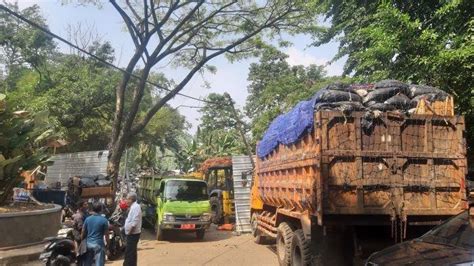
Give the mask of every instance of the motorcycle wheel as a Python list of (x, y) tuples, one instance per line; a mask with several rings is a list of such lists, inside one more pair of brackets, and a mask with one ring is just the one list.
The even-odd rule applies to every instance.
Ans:
[(110, 244), (108, 251), (108, 259), (110, 260), (114, 260), (120, 257), (121, 253), (120, 241), (119, 236), (116, 236), (111, 239)]
[(53, 255), (48, 262), (47, 265), (54, 266), (70, 266), (71, 264), (71, 262), (69, 258), (63, 255), (57, 254), (55, 255)]

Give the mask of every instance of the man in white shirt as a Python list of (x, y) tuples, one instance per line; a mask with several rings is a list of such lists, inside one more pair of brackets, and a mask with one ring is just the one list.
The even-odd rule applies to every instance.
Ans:
[(127, 195), (127, 202), (130, 207), (128, 215), (125, 222), (124, 228), (126, 236), (126, 244), (125, 257), (123, 265), (126, 266), (137, 266), (137, 247), (141, 232), (142, 222), (142, 214), (140, 206), (137, 202), (137, 194), (132, 192)]

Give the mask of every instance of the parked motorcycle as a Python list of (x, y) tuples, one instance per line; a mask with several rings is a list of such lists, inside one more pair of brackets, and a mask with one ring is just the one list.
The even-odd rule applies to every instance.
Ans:
[(48, 242), (45, 246), (45, 248), (40, 255), (39, 259), (43, 262), (48, 266), (68, 266), (75, 262), (77, 255), (75, 249), (75, 245), (72, 234), (72, 228), (65, 228), (59, 230), (57, 236), (45, 238)]
[(125, 238), (123, 233), (121, 229), (122, 225), (122, 212), (115, 212), (109, 219), (109, 245), (107, 248), (107, 256), (109, 260), (114, 260), (120, 257), (123, 253), (125, 249)]

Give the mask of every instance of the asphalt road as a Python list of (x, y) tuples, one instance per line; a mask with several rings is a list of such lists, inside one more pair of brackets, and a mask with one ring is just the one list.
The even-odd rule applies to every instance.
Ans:
[[(239, 236), (235, 236), (232, 232), (222, 231), (218, 231), (215, 227), (211, 227), (206, 233), (204, 240), (196, 240), (195, 234), (191, 233), (180, 233), (170, 237), (165, 241), (157, 241), (154, 237), (154, 233), (150, 230), (144, 229), (138, 247), (138, 265), (278, 265), (277, 259), (274, 252), (275, 248), (274, 246), (259, 245), (254, 242), (252, 236), (248, 234)], [(112, 262), (107, 262), (107, 265), (122, 265), (123, 260), (117, 260)]]

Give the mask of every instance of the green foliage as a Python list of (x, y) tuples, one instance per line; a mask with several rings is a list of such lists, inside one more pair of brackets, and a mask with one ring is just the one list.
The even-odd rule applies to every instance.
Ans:
[(446, 1), (405, 1), (401, 0), (381, 1), (313, 1), (316, 7), (317, 13), (321, 13), (330, 19), (330, 26), (312, 30), (316, 45), (327, 43), (334, 40), (340, 40), (339, 52), (336, 57), (348, 56), (345, 68), (345, 74), (352, 74), (356, 80), (366, 82), (389, 78), (436, 86), (454, 95), (458, 111), (466, 117), (468, 127), (468, 142), (473, 146), (474, 134), (474, 81), (472, 74), (474, 67), (474, 20), (473, 16), (474, 8), (471, 1), (464, 0)]
[(200, 150), (198, 147), (198, 141), (190, 135), (184, 135), (179, 139), (180, 145), (180, 149), (175, 152), (176, 160), (179, 169), (185, 173), (189, 172), (192, 169), (198, 169), (200, 163), (203, 161), (200, 155)]
[(259, 140), (273, 119), (292, 108), (299, 101), (309, 98), (320, 88), (341, 78), (329, 78), (325, 77), (325, 72), (322, 66), (312, 65), (307, 67), (301, 66), (290, 66), (286, 60), (288, 56), (275, 48), (269, 47), (263, 51), (259, 62), (251, 64), (248, 79), (250, 83), (248, 90), (249, 94), (245, 108), (247, 115), (252, 119), (251, 128), (254, 140)]
[(19, 182), (20, 170), (29, 170), (41, 165), (45, 164), (48, 158), (48, 154), (44, 144), (54, 136), (54, 132), (48, 122), (47, 112), (30, 113), (23, 111), (14, 111), (6, 104), (6, 98), (4, 94), (0, 94), (0, 190), (0, 205), (5, 202), (12, 191), (10, 190)]
[[(245, 124), (243, 114), (235, 106), (235, 104), (228, 93), (220, 94), (212, 93), (207, 96), (206, 100), (211, 103), (206, 103), (203, 108), (200, 109), (201, 116), (201, 122), (197, 133), (197, 137), (200, 142), (203, 155), (207, 158), (218, 156), (223, 156), (235, 154), (241, 154), (245, 153), (245, 146), (242, 137), (239, 133), (239, 121), (240, 121), (244, 135), (251, 130), (249, 126)], [(212, 103), (220, 103), (218, 106)]]
[(102, 149), (106, 147), (110, 130), (110, 122), (113, 118), (114, 85), (119, 81), (119, 74), (108, 68), (98, 65), (93, 61), (74, 55), (54, 55), (55, 63), (47, 63), (50, 70), (48, 77), (50, 81), (49, 86), (40, 89), (36, 86), (40, 77), (33, 71), (23, 68), (8, 94), (12, 104), (16, 107), (33, 111), (48, 110), (50, 114), (50, 120), (61, 137), (68, 141), (67, 151), (73, 151)]
[[(5, 12), (1, 12), (0, 15), (0, 47), (0, 60), (5, 63), (5, 69), (9, 75), (5, 82), (0, 87), (0, 89), (7, 91), (14, 86), (11, 82), (11, 78), (15, 78), (18, 70), (22, 68), (25, 64), (34, 69), (40, 77), (40, 82), (48, 79), (44, 76), (47, 71), (45, 64), (47, 56), (55, 49), (55, 45), (51, 37), (37, 29), (24, 23), (20, 22)], [(17, 3), (13, 4), (3, 3), (9, 8), (17, 12), (35, 22), (45, 27), (45, 19), (41, 16), (39, 7), (36, 5), (20, 10)]]
[[(188, 127), (188, 125), (184, 117), (176, 109), (166, 106), (158, 111), (145, 129), (131, 141), (130, 145), (132, 148), (131, 154), (134, 159), (131, 168), (141, 168), (146, 169), (153, 168), (158, 172), (166, 171), (171, 169), (161, 169), (164, 165), (160, 163), (158, 155), (163, 155), (171, 156), (170, 154), (178, 154), (182, 148), (181, 138)], [(177, 155), (173, 157), (180, 157)]]
[[(67, 55), (56, 51), (54, 42), (48, 37), (43, 36), (40, 31), (17, 20), (3, 12), (0, 17), (0, 62), (6, 66), (7, 74), (4, 82), (0, 82), (0, 90), (8, 94), (9, 105), (15, 108), (27, 110), (33, 113), (46, 109), (49, 113), (48, 121), (53, 127), (55, 133), (68, 142), (66, 146), (60, 149), (60, 152), (72, 152), (90, 150), (106, 149), (110, 140), (115, 104), (115, 88), (119, 84), (122, 73), (115, 70), (94, 59), (77, 55)], [(128, 146), (136, 148), (136, 162), (144, 167), (154, 166), (156, 162), (156, 149), (164, 150), (168, 149), (179, 150), (176, 138), (188, 127), (184, 119), (177, 111), (165, 106), (153, 118), (146, 129), (132, 139)], [(101, 43), (94, 41), (87, 50), (103, 60), (112, 63), (115, 57), (114, 51), (109, 42)], [(154, 88), (146, 86), (137, 118), (142, 119), (146, 112), (159, 98)], [(8, 6), (39, 24), (46, 26), (37, 5), (20, 11), (16, 5)], [(170, 83), (160, 74), (152, 73), (148, 80), (162, 84)], [(125, 100), (127, 108), (131, 105), (132, 92), (127, 90)], [(139, 81), (133, 77), (130, 82), (132, 86), (137, 86)], [(25, 56), (36, 53), (38, 57)], [(140, 74), (141, 70), (136, 70), (135, 74)]]
[(218, 129), (206, 132), (204, 135), (198, 127), (198, 131), (194, 137), (187, 136), (182, 139), (180, 149), (175, 153), (176, 157), (176, 161), (181, 171), (186, 172), (198, 169), (202, 162), (209, 158), (223, 156), (229, 156), (239, 154), (244, 154), (244, 148), (241, 138), (236, 129), (231, 129), (227, 130), (223, 129)]
[[(182, 171), (186, 172), (192, 169), (196, 170), (202, 162), (209, 158), (220, 156), (227, 156), (245, 153), (245, 147), (241, 136), (238, 131), (238, 120), (243, 121), (243, 115), (236, 109), (237, 116), (236, 118), (230, 102), (232, 100), (228, 94), (211, 93), (206, 98), (207, 103), (199, 111), (201, 114), (201, 122), (194, 137), (187, 136), (183, 138), (182, 144), (180, 145), (181, 149), (176, 153), (178, 165)], [(250, 129), (247, 126), (243, 125), (245, 133)], [(215, 103), (219, 103), (217, 106)]]
[(210, 93), (206, 98), (207, 101), (215, 103), (220, 103), (219, 105), (213, 104), (205, 104), (199, 111), (201, 115), (200, 131), (204, 134), (220, 129), (228, 130), (235, 128), (236, 124), (236, 120), (233, 116), (233, 112), (230, 105), (225, 104), (228, 100), (225, 95), (216, 93)]

